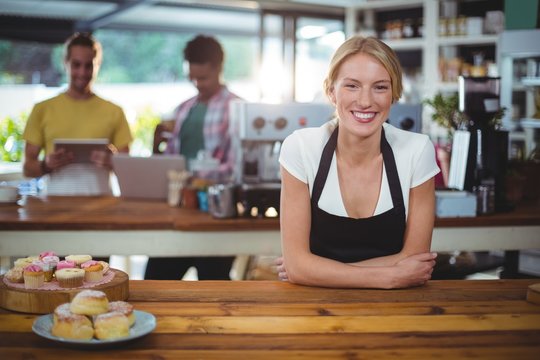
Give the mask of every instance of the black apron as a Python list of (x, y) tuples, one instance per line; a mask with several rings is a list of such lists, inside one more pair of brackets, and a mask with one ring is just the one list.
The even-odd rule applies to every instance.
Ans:
[(381, 135), (381, 151), (394, 207), (386, 212), (367, 218), (357, 219), (330, 214), (319, 208), (318, 204), (328, 173), (336, 147), (338, 135), (338, 128), (337, 126), (324, 148), (314, 183), (311, 199), (311, 215), (310, 248), (312, 253), (324, 257), (347, 263), (355, 262), (398, 253), (403, 248), (403, 240), (406, 224), (404, 202), (393, 152), (385, 137), (383, 128)]

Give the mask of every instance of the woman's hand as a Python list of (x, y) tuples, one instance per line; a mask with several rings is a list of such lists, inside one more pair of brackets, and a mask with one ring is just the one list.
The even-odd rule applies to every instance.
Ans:
[(288, 281), (287, 273), (285, 265), (284, 258), (282, 257), (277, 257), (279, 258), (275, 259), (275, 264), (277, 268), (279, 280), (284, 281)]
[(430, 252), (428, 253), (422, 253), (409, 256), (398, 262), (394, 267), (394, 277), (391, 282), (391, 288), (401, 288), (424, 285), (430, 278), (435, 264), (435, 260), (437, 253)]

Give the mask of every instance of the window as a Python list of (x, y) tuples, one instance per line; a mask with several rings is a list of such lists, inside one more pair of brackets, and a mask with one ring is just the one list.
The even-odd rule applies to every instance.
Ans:
[(265, 12), (262, 19), (263, 26), (262, 37), (261, 74), (260, 78), (261, 90), (261, 99), (266, 102), (281, 102), (294, 101), (305, 102), (322, 100), (322, 83), (327, 71), (332, 54), (345, 39), (343, 19), (301, 15), (275, 12)]

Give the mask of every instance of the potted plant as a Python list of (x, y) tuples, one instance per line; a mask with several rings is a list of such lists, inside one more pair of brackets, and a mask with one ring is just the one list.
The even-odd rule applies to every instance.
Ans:
[(437, 93), (432, 99), (425, 99), (423, 103), (433, 108), (434, 112), (432, 116), (433, 120), (439, 125), (446, 129), (448, 142), (451, 143), (455, 131), (461, 129), (465, 128), (468, 122), (464, 113), (459, 110), (459, 97), (457, 93), (447, 96), (442, 95), (441, 93)]
[(0, 161), (7, 162), (18, 162), (22, 161), (24, 144), (22, 136), (28, 115), (26, 113), (22, 113), (19, 117), (15, 117), (7, 116), (1, 119), (0, 120)]

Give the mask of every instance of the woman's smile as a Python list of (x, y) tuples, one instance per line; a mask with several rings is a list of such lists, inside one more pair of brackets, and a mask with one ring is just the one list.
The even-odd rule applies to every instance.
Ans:
[(376, 114), (375, 112), (368, 112), (352, 111), (351, 113), (358, 122), (364, 123), (368, 123), (372, 121), (375, 118)]

